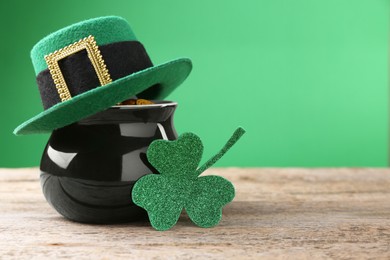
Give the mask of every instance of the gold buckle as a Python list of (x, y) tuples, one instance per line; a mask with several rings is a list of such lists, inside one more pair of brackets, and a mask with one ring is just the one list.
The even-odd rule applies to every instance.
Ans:
[(113, 81), (110, 76), (110, 75), (94, 38), (92, 35), (87, 37), (47, 55), (44, 57), (48, 66), (49, 71), (53, 79), (55, 85), (57, 89), (59, 95), (62, 102), (71, 99), (71, 96), (68, 87), (62, 74), (61, 70), (59, 66), (58, 61), (75, 53), (85, 49), (98, 77), (101, 86), (103, 86)]

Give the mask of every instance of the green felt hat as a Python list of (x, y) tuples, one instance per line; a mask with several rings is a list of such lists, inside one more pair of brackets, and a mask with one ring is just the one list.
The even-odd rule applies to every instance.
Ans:
[(43, 105), (44, 111), (23, 123), (14, 130), (14, 134), (19, 135), (37, 133), (46, 133), (73, 123), (117, 104), (136, 95), (139, 98), (154, 100), (161, 100), (167, 96), (186, 79), (192, 68), (192, 62), (186, 58), (177, 59), (155, 66), (151, 62), (143, 46), (136, 38), (127, 21), (120, 17), (108, 16), (83, 21), (64, 28), (45, 37), (34, 46), (31, 52), (31, 56)]

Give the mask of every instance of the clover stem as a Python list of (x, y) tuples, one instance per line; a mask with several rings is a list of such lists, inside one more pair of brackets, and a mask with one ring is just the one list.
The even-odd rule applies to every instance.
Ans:
[(214, 164), (231, 148), (242, 136), (245, 132), (244, 128), (238, 127), (235, 131), (231, 137), (218, 153), (211, 158), (200, 167), (196, 170), (196, 176), (198, 176)]

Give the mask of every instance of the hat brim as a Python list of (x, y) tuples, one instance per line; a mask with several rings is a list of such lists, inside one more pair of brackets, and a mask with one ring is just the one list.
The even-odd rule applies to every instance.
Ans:
[[(42, 112), (18, 126), (14, 131), (14, 135), (22, 135), (38, 133), (47, 133), (75, 122), (108, 108), (144, 91), (143, 98), (152, 99), (163, 99), (167, 96), (187, 78), (192, 68), (192, 64), (190, 60), (186, 58), (182, 58), (140, 71), (114, 81), (106, 85), (91, 90), (71, 98), (71, 99), (57, 104)], [(159, 89), (154, 90), (149, 88), (153, 86)]]

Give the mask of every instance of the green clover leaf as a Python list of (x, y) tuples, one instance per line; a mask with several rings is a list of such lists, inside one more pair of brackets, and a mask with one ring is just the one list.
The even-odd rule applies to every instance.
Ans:
[(233, 200), (235, 193), (233, 185), (227, 180), (219, 176), (207, 176), (199, 177), (200, 174), (210, 167), (222, 157), (238, 140), (245, 132), (243, 128), (238, 128), (222, 149), (204, 164), (198, 168), (203, 152), (203, 145), (199, 137), (192, 133), (186, 133), (181, 135), (178, 139), (173, 141), (159, 140), (152, 142), (147, 151), (147, 157), (150, 163), (158, 170), (160, 174), (152, 174), (141, 177), (135, 184), (132, 191), (132, 197), (135, 204), (145, 209), (148, 213), (149, 219), (153, 227), (158, 230), (167, 230), (176, 224), (184, 208), (191, 220), (197, 225), (201, 227), (211, 227), (217, 225), (220, 221), (222, 217), (222, 209), (225, 205)]

